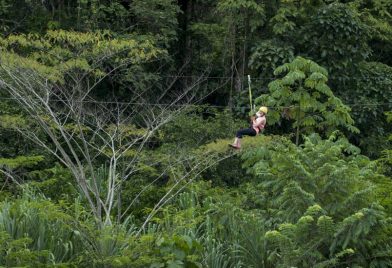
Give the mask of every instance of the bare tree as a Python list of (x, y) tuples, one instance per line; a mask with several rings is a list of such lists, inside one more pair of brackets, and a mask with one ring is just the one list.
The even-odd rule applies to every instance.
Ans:
[[(78, 71), (72, 74), (68, 72), (64, 83), (54, 82), (32, 69), (2, 61), (0, 65), (0, 88), (7, 91), (12, 98), (23, 108), (34, 124), (38, 126), (45, 136), (39, 135), (25, 125), (15, 124), (14, 128), (28, 138), (49, 152), (71, 171), (82, 194), (89, 206), (99, 225), (112, 225), (115, 213), (119, 222), (132, 205), (125, 211), (115, 211), (121, 201), (121, 186), (125, 180), (130, 180), (138, 170), (141, 152), (152, 136), (156, 133), (158, 129), (171, 120), (189, 104), (194, 100), (196, 87), (205, 79), (201, 77), (190, 86), (179, 92), (168, 89), (164, 90), (164, 96), (158, 96), (160, 100), (165, 99), (167, 104), (149, 103), (147, 96), (148, 92), (130, 92), (132, 97), (127, 102), (111, 101), (98, 101), (92, 96), (93, 89), (103, 81), (104, 77), (100, 77), (92, 79), (91, 75)], [(178, 158), (174, 164), (180, 165), (187, 163), (188, 170), (181, 176), (177, 178), (169, 190), (155, 206), (138, 233), (140, 233), (156, 212), (189, 183), (203, 170), (220, 160), (216, 156), (211, 154), (200, 158), (190, 156), (183, 158)], [(99, 172), (99, 168), (104, 163), (106, 167), (106, 173)], [(174, 81), (169, 86), (174, 86)]]

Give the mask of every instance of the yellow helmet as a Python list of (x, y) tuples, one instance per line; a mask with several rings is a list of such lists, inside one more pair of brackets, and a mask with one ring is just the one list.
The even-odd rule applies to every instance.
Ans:
[(264, 106), (263, 106), (259, 108), (259, 112), (263, 112), (265, 114), (269, 113), (268, 112), (268, 108)]

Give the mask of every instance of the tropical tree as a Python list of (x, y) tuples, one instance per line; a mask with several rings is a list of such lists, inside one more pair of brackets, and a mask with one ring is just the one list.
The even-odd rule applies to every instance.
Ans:
[(361, 0), (359, 1), (354, 1), (349, 4), (351, 8), (355, 10), (359, 15), (360, 18), (369, 30), (370, 28), (369, 35), (369, 47), (371, 48), (372, 52), (370, 56), (371, 61), (375, 61), (380, 62), (386, 64), (390, 66), (392, 62), (391, 52), (392, 46), (392, 5), (389, 1), (381, 0), (377, 0), (369, 2)]
[[(60, 59), (49, 53), (22, 50), (19, 55), (6, 49), (1, 57), (0, 85), (24, 111), (26, 116), (7, 116), (8, 125), (44, 149), (70, 170), (85, 200), (100, 226), (112, 224), (114, 213), (117, 217), (115, 221), (121, 221), (125, 216), (121, 210), (121, 187), (123, 182), (129, 180), (140, 168), (140, 152), (160, 127), (169, 121), (182, 109), (183, 105), (175, 106), (180, 103), (188, 103), (192, 100), (194, 85), (172, 95), (164, 95), (169, 102), (161, 105), (150, 105), (146, 100), (149, 96), (140, 91), (133, 91), (128, 98), (128, 102), (120, 102), (116, 100), (101, 102), (95, 89), (114, 73), (127, 67), (159, 57), (158, 52), (149, 41), (123, 40), (112, 39), (100, 33), (92, 34), (60, 31), (48, 33), (50, 40), (36, 40), (32, 46), (44, 46), (48, 51), (59, 50), (64, 53)], [(203, 162), (179, 176), (173, 185), (153, 209), (147, 220), (177, 191), (183, 186), (182, 182), (196, 169), (204, 166), (209, 160), (205, 157)], [(17, 44), (16, 49), (25, 44), (26, 36), (9, 37), (3, 42), (10, 46), (13, 41)], [(36, 135), (35, 128), (40, 129), (45, 135)], [(62, 44), (56, 46), (50, 42)], [(111, 68), (107, 72), (108, 64)]]
[(284, 64), (275, 69), (274, 75), (284, 76), (275, 80), (268, 85), (269, 90), (269, 94), (264, 94), (257, 98), (256, 102), (271, 107), (272, 111), (269, 114), (269, 124), (275, 124), (280, 122), (280, 114), (293, 122), (293, 126), (296, 130), (296, 144), (299, 145), (299, 138), (301, 133), (310, 133), (316, 131), (330, 133), (337, 127), (341, 126), (354, 133), (358, 133), (358, 129), (353, 126), (354, 122), (349, 113), (351, 109), (342, 103), (340, 99), (334, 96), (333, 91), (327, 86), (328, 76), (327, 71), (316, 63), (310, 60), (300, 57), (296, 57), (292, 62)]
[(346, 5), (339, 3), (333, 3), (319, 9), (315, 15), (311, 17), (309, 23), (302, 28), (302, 37), (300, 41), (304, 48), (305, 54), (324, 66), (328, 69), (333, 76), (341, 76), (345, 74), (357, 64), (369, 57), (370, 51), (367, 41), (369, 37), (369, 28), (361, 21), (357, 12)]
[(244, 164), (259, 182), (256, 188), (254, 200), (261, 200), (257, 204), (264, 217), (272, 221), (272, 229), (264, 235), (269, 240), (268, 247), (273, 253), (276, 249), (276, 264), (284, 266), (293, 265), (303, 267), (327, 267), (331, 265), (338, 267), (354, 266), (375, 267), (387, 267), (391, 265), (391, 254), (390, 223), (391, 219), (384, 207), (380, 205), (382, 191), (386, 186), (391, 187), (391, 182), (377, 171), (377, 164), (359, 153), (359, 149), (336, 133), (326, 140), (322, 140), (316, 133), (306, 138), (302, 147), (296, 146), (286, 139), (276, 139), (260, 147), (249, 150), (243, 155)]
[(392, 68), (385, 64), (378, 62), (363, 62), (358, 64), (358, 68), (354, 79), (346, 83), (348, 90), (340, 94), (343, 101), (350, 104), (352, 108), (352, 117), (355, 118), (356, 126), (360, 129), (361, 133), (352, 137), (351, 140), (360, 146), (365, 154), (374, 158), (379, 157), (381, 150), (388, 147), (387, 137), (391, 130), (391, 126), (386, 119), (385, 112), (392, 110), (392, 103), (390, 103), (392, 96), (391, 90), (392, 86)]

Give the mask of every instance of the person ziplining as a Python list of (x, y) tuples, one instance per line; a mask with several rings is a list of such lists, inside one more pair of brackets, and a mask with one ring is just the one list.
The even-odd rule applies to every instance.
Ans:
[(255, 136), (263, 131), (265, 127), (266, 123), (266, 115), (268, 112), (268, 108), (264, 106), (263, 106), (259, 108), (258, 112), (256, 112), (255, 116), (251, 116), (251, 123), (250, 127), (245, 129), (241, 129), (237, 131), (235, 139), (233, 143), (228, 145), (231, 147), (236, 149), (240, 149), (241, 147), (241, 139), (242, 139), (244, 135), (253, 136)]
[[(268, 112), (268, 108), (264, 106), (263, 106), (259, 108), (258, 112), (255, 113), (255, 115), (251, 115), (251, 124), (249, 128), (245, 129), (241, 129), (237, 131), (235, 139), (233, 143), (234, 144), (229, 144), (229, 146), (236, 149), (240, 149), (241, 147), (241, 140), (244, 135), (252, 136), (256, 136), (256, 135), (264, 130), (266, 123), (266, 115)], [(251, 84), (251, 80), (250, 75), (248, 75), (249, 97), (251, 114), (255, 109), (253, 103), (252, 97)]]

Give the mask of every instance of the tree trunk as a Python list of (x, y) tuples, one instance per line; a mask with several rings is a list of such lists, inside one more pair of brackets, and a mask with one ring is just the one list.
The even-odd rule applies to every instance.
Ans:
[[(180, 16), (179, 21), (179, 28), (181, 29), (181, 33), (179, 35), (179, 49), (182, 53), (179, 55), (181, 64), (183, 66), (188, 66), (184, 71), (184, 75), (192, 75), (192, 68), (191, 62), (193, 54), (193, 50), (192, 39), (189, 30), (189, 25), (193, 18), (194, 3), (190, 0), (179, 0), (178, 3), (182, 12), (179, 16)], [(187, 85), (190, 82), (185, 80)]]

